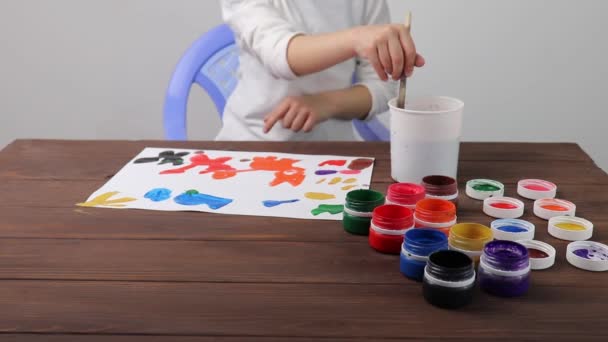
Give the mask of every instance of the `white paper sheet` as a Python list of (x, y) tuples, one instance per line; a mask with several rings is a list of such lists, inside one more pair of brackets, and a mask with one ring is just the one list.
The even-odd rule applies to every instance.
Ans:
[(342, 220), (341, 209), (347, 193), (352, 190), (369, 188), (373, 169), (373, 158), (291, 154), (262, 152), (249, 152), (152, 148), (146, 148), (132, 160), (101, 188), (91, 195), (81, 206), (116, 208), (127, 208), (168, 211), (197, 211), (229, 214), (313, 219)]

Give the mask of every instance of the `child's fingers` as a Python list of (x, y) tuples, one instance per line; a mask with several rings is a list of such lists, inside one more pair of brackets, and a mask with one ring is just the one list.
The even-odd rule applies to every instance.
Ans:
[(264, 120), (265, 125), (264, 126), (264, 133), (268, 133), (276, 123), (278, 121), (284, 116), (289, 108), (289, 103), (288, 101), (284, 101), (276, 107), (275, 108), (270, 114), (268, 114)]
[(416, 56), (415, 66), (420, 68), (424, 66), (426, 62), (424, 57), (422, 55), (418, 54)]
[(298, 113), (299, 109), (295, 107), (297, 106), (292, 105), (286, 113), (282, 119), (282, 123), (284, 128), (289, 129), (291, 128), (293, 121)]
[(388, 44), (384, 43), (380, 43), (377, 47), (378, 55), (383, 69), (386, 74), (392, 74), (393, 72), (393, 65), (391, 61), (391, 53), (389, 52), (389, 48)]
[(291, 126), (291, 130), (294, 132), (299, 132), (303, 127), (311, 112), (307, 110), (303, 110), (298, 113)]
[(409, 31), (403, 26), (400, 32), (400, 39), (403, 51), (405, 55), (405, 74), (409, 77), (413, 72), (414, 64), (416, 57), (416, 50), (415, 45)]
[(389, 39), (388, 43), (388, 47), (390, 52), (390, 56), (392, 63), (392, 78), (395, 80), (399, 79), (403, 74), (404, 64), (404, 56), (399, 39), (397, 37)]
[(368, 60), (375, 70), (377, 74), (381, 80), (386, 81), (388, 78), (386, 74), (386, 73), (382, 67), (381, 63), (379, 61), (377, 53), (371, 53), (367, 58)]
[(311, 132), (314, 127), (316, 122), (315, 120), (315, 116), (313, 115), (309, 115), (303, 127), (303, 131), (306, 132)]

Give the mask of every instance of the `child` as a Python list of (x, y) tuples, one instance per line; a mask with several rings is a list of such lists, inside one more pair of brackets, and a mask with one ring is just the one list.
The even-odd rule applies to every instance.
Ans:
[[(216, 140), (354, 140), (354, 133), (350, 120), (357, 119), (364, 120), (387, 110), (387, 101), (396, 95), (395, 81), (403, 75), (411, 76), (414, 68), (424, 66), (424, 58), (417, 54), (410, 32), (404, 25), (390, 24), (387, 3), (383, 0), (222, 0), (223, 18), (233, 30), (240, 51), (237, 87), (227, 101), (223, 118), (223, 126)], [(352, 84), (353, 73), (357, 82)]]

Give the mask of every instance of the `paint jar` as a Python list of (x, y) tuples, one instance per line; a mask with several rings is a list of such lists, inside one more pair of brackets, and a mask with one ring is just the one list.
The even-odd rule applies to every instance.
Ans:
[(428, 256), (433, 253), (440, 250), (446, 250), (448, 244), (446, 235), (439, 231), (431, 229), (415, 228), (407, 231), (401, 248), (400, 261), (400, 270), (402, 274), (411, 279), (422, 281), (424, 273), (424, 269), (427, 263)]
[(448, 235), (452, 226), (456, 223), (457, 219), (455, 205), (451, 202), (440, 199), (427, 199), (422, 200), (417, 203), (414, 215), (415, 226), (419, 228), (430, 228), (439, 230)]
[(516, 219), (500, 219), (494, 220), (491, 224), (492, 233), (494, 239), (501, 240), (517, 241), (520, 240), (533, 240), (535, 232), (535, 226), (530, 222), (524, 220)]
[(537, 179), (525, 179), (518, 182), (517, 191), (519, 195), (525, 198), (535, 200), (545, 198), (555, 198), (557, 190), (557, 186), (553, 183), (548, 181)]
[(398, 182), (420, 183), (423, 177), (427, 175), (438, 174), (456, 178), (458, 161), (464, 103), (457, 99), (446, 97), (423, 97), (419, 98), (409, 98), (404, 108), (397, 108), (395, 98), (389, 101), (391, 117), (391, 136), (390, 140), (391, 152), (391, 177)]
[(528, 249), (521, 244), (513, 241), (496, 240), (486, 244), (479, 264), (479, 280), (481, 289), (493, 295), (504, 297), (513, 297), (520, 296), (526, 293), (529, 287), (530, 267)]
[(534, 214), (540, 218), (547, 220), (553, 217), (558, 216), (575, 216), (576, 206), (571, 202), (565, 200), (550, 198), (546, 198), (534, 201)]
[(442, 250), (431, 254), (428, 259), (424, 272), (423, 281), (423, 294), (425, 298), (430, 304), (443, 308), (454, 309), (462, 307), (468, 304), (472, 301), (474, 291), (475, 275), (475, 271), (471, 259), (464, 254), (456, 251)]
[(474, 223), (460, 223), (453, 226), (450, 232), (448, 241), (449, 249), (461, 252), (468, 256), (477, 264), (482, 253), (484, 246), (491, 241), (493, 237), (491, 229), (485, 225)]
[(383, 194), (372, 190), (361, 189), (347, 192), (343, 216), (343, 226), (346, 231), (352, 234), (361, 235), (368, 235), (372, 217), (373, 210), (377, 207), (384, 204), (385, 199)]
[(382, 253), (395, 254), (399, 254), (403, 240), (404, 235), (407, 230), (414, 227), (413, 212), (409, 209), (402, 206), (389, 204), (380, 206), (374, 209), (372, 216), (371, 224), (369, 234), (369, 243), (371, 247)]
[(584, 270), (597, 272), (604, 271), (608, 271), (608, 246), (599, 242), (587, 241), (576, 241), (568, 244), (566, 257), (570, 264), (576, 267)]
[(491, 197), (485, 199), (483, 205), (483, 212), (487, 215), (496, 218), (513, 219), (521, 217), (524, 213), (524, 203), (518, 199), (507, 197)]
[(426, 191), (426, 198), (430, 198), (447, 200), (457, 204), (458, 200), (458, 188), (456, 179), (447, 176), (437, 175), (433, 175), (429, 176), (425, 176), (422, 181), (422, 185)]
[(555, 261), (556, 251), (554, 247), (544, 242), (535, 240), (520, 240), (515, 242), (517, 242), (521, 244), (528, 249), (528, 251), (530, 262), (530, 266), (532, 270), (541, 270), (546, 269), (552, 266)]
[(548, 226), (548, 233), (554, 237), (564, 240), (573, 241), (579, 241), (591, 239), (593, 232), (593, 223), (585, 219), (571, 216), (557, 216), (549, 219)]
[(479, 200), (483, 200), (489, 197), (500, 197), (504, 196), (504, 184), (497, 181), (486, 179), (475, 179), (467, 182), (466, 187), (466, 195), (472, 198)]
[(390, 185), (387, 192), (386, 203), (400, 205), (413, 210), (415, 209), (417, 202), (425, 198), (426, 193), (424, 188), (420, 185), (411, 183), (396, 183)]

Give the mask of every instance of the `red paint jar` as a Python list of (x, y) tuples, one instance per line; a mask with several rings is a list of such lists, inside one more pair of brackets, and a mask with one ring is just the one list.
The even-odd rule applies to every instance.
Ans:
[(371, 224), (369, 232), (369, 243), (371, 247), (383, 253), (395, 254), (399, 254), (404, 238), (405, 231), (414, 227), (413, 211), (403, 206), (389, 204), (380, 206), (374, 209), (372, 216)]
[(425, 176), (422, 181), (422, 185), (426, 191), (426, 198), (430, 198), (447, 200), (457, 204), (459, 195), (457, 182), (454, 178), (446, 176), (438, 175)]
[(396, 183), (389, 186), (387, 193), (386, 203), (391, 204), (400, 205), (410, 209), (414, 210), (417, 202), (425, 198), (426, 192), (424, 187), (420, 185), (411, 183)]
[(441, 230), (443, 232), (447, 235), (449, 235), (449, 230), (457, 222), (456, 209), (456, 205), (448, 200), (428, 198), (418, 202), (416, 207), (414, 216), (415, 226), (418, 228), (429, 228)]

